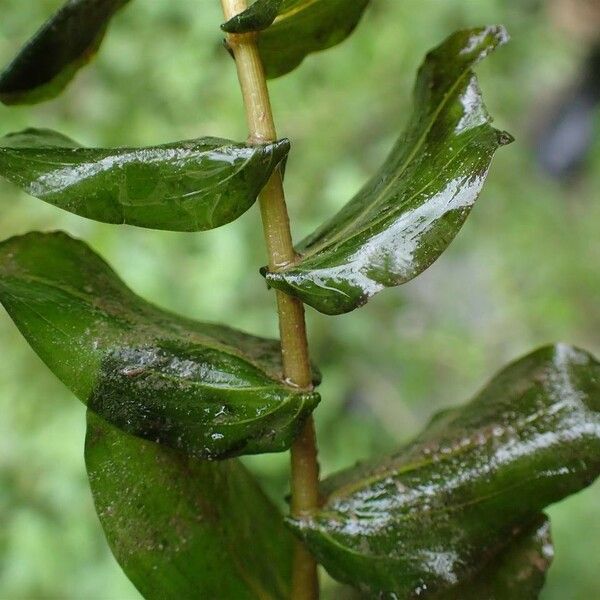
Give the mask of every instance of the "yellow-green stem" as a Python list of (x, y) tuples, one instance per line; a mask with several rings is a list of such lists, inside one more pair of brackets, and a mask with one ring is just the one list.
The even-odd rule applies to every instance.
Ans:
[[(277, 137), (265, 75), (257, 44), (257, 34), (229, 34), (228, 43), (234, 55), (250, 133), (249, 142), (256, 143), (275, 141)], [(300, 388), (309, 389), (312, 381), (303, 305), (299, 300), (278, 291), (277, 300), (284, 375), (287, 381)], [(263, 189), (259, 201), (270, 268), (279, 268), (297, 259), (293, 246), (281, 174), (278, 170)], [(299, 516), (318, 507), (318, 466), (314, 422), (310, 417), (291, 449), (291, 488), (292, 494), (291, 511), (293, 515)], [(319, 595), (316, 563), (302, 543), (298, 541), (295, 548), (292, 588), (292, 600), (316, 600)], [(247, 0), (221, 0), (224, 14), (227, 21), (247, 8)]]

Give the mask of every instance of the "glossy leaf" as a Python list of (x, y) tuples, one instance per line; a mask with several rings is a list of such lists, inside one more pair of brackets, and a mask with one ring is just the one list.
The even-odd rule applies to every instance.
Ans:
[(126, 574), (147, 600), (197, 598), (207, 599), (272, 600), (289, 598), (292, 546), (291, 534), (284, 527), (282, 517), (240, 462), (236, 460), (209, 462), (186, 457), (168, 448), (131, 436), (108, 424), (89, 410), (85, 454), (89, 479), (99, 517), (112, 551)]
[(347, 470), (323, 483), (324, 503), (321, 510), (303, 519), (290, 520), (292, 526), (334, 578), (383, 597), (414, 598), (426, 592), (434, 596), (474, 578), (484, 565), (500, 553), (517, 528), (535, 518), (544, 507), (588, 486), (600, 473), (600, 363), (581, 350), (562, 345), (540, 349), (505, 368), (469, 405), (440, 413), (414, 442), (386, 459)]
[(370, 0), (259, 0), (244, 12), (230, 20), (222, 26), (224, 30), (233, 33), (239, 33), (262, 30), (258, 42), (266, 73), (269, 78), (276, 78), (293, 70), (311, 53), (325, 50), (342, 42), (350, 35), (359, 22)]
[(259, 31), (266, 29), (273, 23), (277, 16), (299, 5), (306, 4), (305, 0), (256, 0), (251, 6), (226, 22), (221, 27), (225, 32), (238, 34)]
[(0, 300), (28, 342), (56, 376), (93, 410), (125, 431), (179, 449), (192, 456), (214, 458), (243, 454), (282, 451), (289, 447), (303, 423), (319, 401), (318, 395), (289, 387), (280, 380), (281, 367), (278, 342), (245, 334), (220, 325), (204, 324), (173, 315), (146, 302), (129, 290), (104, 261), (84, 244), (61, 233), (33, 233), (0, 243)]
[(289, 151), (289, 142), (285, 140), (271, 144), (251, 146), (217, 138), (202, 138), (151, 147), (106, 149), (79, 147), (76, 142), (54, 131), (30, 129), (0, 138), (0, 175), (30, 194), (68, 211), (97, 221), (176, 231), (197, 231), (211, 229), (235, 220), (253, 205), (261, 189)]
[[(484, 565), (474, 578), (438, 594), (428, 595), (424, 588), (418, 596), (435, 600), (537, 600), (546, 580), (546, 575), (554, 556), (554, 551), (551, 535), (549, 518), (544, 515), (539, 515), (532, 522), (522, 527), (515, 527), (504, 549), (496, 556)], [(331, 598), (349, 600), (367, 600), (372, 595), (360, 593), (357, 589), (340, 584)], [(395, 600), (399, 597), (381, 595), (377, 600)]]
[(461, 228), (480, 192), (495, 150), (512, 139), (491, 126), (472, 67), (509, 38), (502, 27), (488, 27), (457, 32), (429, 54), (419, 72), (414, 95), (415, 108), (406, 130), (381, 169), (341, 211), (300, 244), (298, 251), (301, 256), (299, 261), (280, 270), (266, 273), (269, 285), (295, 295), (324, 314), (342, 314), (361, 306), (382, 289), (407, 282), (425, 270), (438, 258)]
[(550, 523), (547, 517), (541, 515), (523, 530), (517, 529), (512, 540), (503, 551), (486, 565), (473, 581), (469, 581), (440, 595), (438, 600), (537, 600), (545, 582), (547, 572), (553, 559), (554, 553), (550, 532)]
[[(431, 595), (423, 588), (418, 597), (434, 600), (537, 600), (546, 580), (546, 575), (554, 556), (554, 551), (551, 536), (549, 519), (544, 515), (539, 516), (526, 526), (515, 528), (505, 548), (496, 556), (484, 565), (482, 569), (473, 579), (438, 594)], [(374, 596), (360, 592), (355, 588), (339, 585), (331, 598), (349, 600), (366, 600)], [(382, 596), (377, 596), (378, 600), (396, 600), (398, 596)]]
[(49, 19), (27, 43), (12, 62), (0, 75), (0, 100), (5, 104), (32, 104), (53, 98), (63, 90), (82, 66), (89, 62), (99, 48), (109, 23), (116, 12), (130, 0), (67, 0), (63, 6)]

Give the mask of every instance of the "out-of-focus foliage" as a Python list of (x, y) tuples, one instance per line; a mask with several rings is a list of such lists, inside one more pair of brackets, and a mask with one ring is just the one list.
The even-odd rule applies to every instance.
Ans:
[[(296, 240), (301, 239), (341, 207), (379, 166), (408, 118), (411, 85), (423, 53), (456, 29), (488, 23), (504, 23), (512, 34), (512, 43), (477, 71), (497, 127), (515, 134), (516, 143), (499, 155), (469, 224), (442, 258), (417, 280), (383, 294), (355, 313), (333, 319), (307, 310), (313, 354), (323, 371), (322, 402), (316, 413), (324, 475), (363, 458), (388, 451), (414, 436), (433, 413), (475, 393), (494, 372), (515, 357), (549, 341), (562, 340), (600, 354), (600, 240), (596, 232), (600, 218), (600, 141), (596, 143), (587, 171), (574, 189), (565, 190), (537, 175), (529, 141), (532, 119), (539, 115), (546, 99), (572, 76), (585, 49), (553, 28), (539, 2), (495, 0), (375, 0), (352, 37), (338, 47), (308, 57), (295, 72), (270, 83), (279, 132), (293, 141), (285, 182)], [(5, 314), (1, 314), (0, 419), (0, 596), (15, 599), (36, 598), (139, 599), (109, 553), (93, 510), (83, 462), (84, 410), (39, 362)], [(1, 134), (31, 126), (55, 128), (88, 146), (148, 145), (206, 135), (244, 140), (246, 129), (233, 64), (222, 47), (221, 14), (218, 0), (155, 0), (136, 3), (116, 16), (97, 60), (80, 74), (59, 99), (36, 107), (0, 108)], [(98, 224), (61, 212), (0, 183), (0, 239), (35, 229), (63, 229), (86, 240), (113, 265), (135, 291), (170, 309), (198, 319), (218, 321), (268, 337), (278, 333), (273, 303), (258, 272), (265, 255), (258, 213), (254, 208), (233, 224), (204, 234), (164, 233)], [(596, 486), (550, 509), (556, 553), (542, 600), (587, 600), (597, 594), (600, 486)], [(5, 63), (61, 1), (4, 0), (0, 37), (0, 63)], [(279, 501), (287, 490), (288, 457), (284, 454), (247, 460)]]
[(5, 104), (32, 104), (54, 98), (70, 82), (80, 68), (90, 61), (98, 50), (111, 19), (129, 0), (67, 0), (18, 51), (14, 59), (0, 74), (0, 100)]

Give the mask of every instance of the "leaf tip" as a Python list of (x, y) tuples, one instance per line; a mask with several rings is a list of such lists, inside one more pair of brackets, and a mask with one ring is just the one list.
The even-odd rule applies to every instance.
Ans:
[(506, 131), (501, 130), (497, 130), (496, 135), (497, 133), (497, 139), (499, 146), (505, 146), (510, 144), (514, 142), (516, 138)]
[(290, 152), (291, 148), (291, 141), (287, 138), (283, 138), (272, 143), (272, 147), (277, 155), (283, 158)]
[(225, 32), (232, 34), (243, 34), (261, 31), (268, 28), (273, 22), (278, 15), (281, 7), (281, 0), (277, 0), (274, 2), (260, 0), (231, 18), (219, 27)]
[(240, 34), (241, 32), (240, 19), (237, 17), (233, 17), (233, 18), (220, 25), (220, 29), (224, 32), (228, 34)]
[(307, 392), (302, 395), (302, 401), (308, 410), (312, 411), (319, 405), (321, 401), (321, 397), (319, 393), (314, 391), (310, 391), (312, 392)]
[(444, 54), (449, 51), (456, 52), (456, 56), (468, 61), (472, 67), (481, 61), (498, 48), (506, 44), (510, 39), (507, 29), (501, 25), (489, 25), (459, 30), (452, 34), (439, 46), (431, 51), (426, 57), (430, 60), (440, 60), (440, 53)]
[[(472, 41), (475, 45), (477, 41), (487, 42), (488, 52), (493, 50), (506, 44), (511, 40), (510, 35), (505, 26), (497, 24), (495, 25), (490, 25), (477, 28), (472, 30)], [(488, 54), (485, 52), (484, 56)]]
[(244, 21), (245, 21), (242, 17), (243, 13), (241, 13), (233, 17), (224, 23), (220, 24), (220, 29), (224, 32), (228, 34), (241, 34), (244, 30)]
[(504, 45), (510, 41), (510, 35), (507, 29), (504, 25), (497, 24), (497, 25), (488, 26), (486, 29), (494, 38), (498, 46)]

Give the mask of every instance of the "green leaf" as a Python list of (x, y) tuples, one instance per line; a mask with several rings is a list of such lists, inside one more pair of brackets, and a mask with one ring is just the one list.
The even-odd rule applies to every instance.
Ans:
[[(551, 536), (549, 518), (541, 514), (524, 527), (515, 527), (505, 548), (482, 567), (481, 571), (472, 579), (433, 596), (427, 594), (423, 589), (419, 597), (426, 597), (435, 600), (537, 600), (545, 582), (547, 572), (553, 560), (554, 552)], [(347, 600), (366, 600), (372, 595), (360, 593), (356, 588), (340, 585), (336, 588), (334, 598), (343, 598)], [(383, 595), (378, 600), (384, 600), (387, 596)], [(393, 600), (398, 597), (390, 596), (388, 600)]]
[(509, 38), (503, 27), (485, 27), (455, 33), (429, 54), (419, 72), (414, 94), (415, 108), (406, 130), (381, 169), (341, 211), (299, 245), (300, 261), (280, 270), (265, 273), (270, 285), (298, 297), (321, 312), (328, 314), (342, 314), (361, 306), (382, 289), (407, 282), (425, 270), (440, 256), (463, 225), (483, 185), (493, 155), (497, 148), (512, 139), (491, 126), (472, 67)]
[(0, 300), (28, 342), (57, 377), (94, 411), (125, 431), (173, 447), (195, 457), (218, 458), (242, 454), (283, 451), (289, 447), (306, 419), (319, 401), (318, 394), (294, 389), (281, 381), (280, 347), (278, 342), (245, 334), (220, 325), (200, 323), (171, 314), (148, 303), (131, 292), (106, 263), (81, 242), (61, 233), (32, 233), (0, 243)]
[(238, 460), (208, 462), (186, 457), (168, 448), (125, 434), (89, 411), (85, 453), (89, 479), (99, 517), (112, 551), (126, 574), (147, 600), (177, 598), (256, 600), (289, 599), (292, 547), (291, 535), (284, 527), (282, 517)]
[(537, 600), (544, 585), (547, 571), (551, 564), (554, 554), (550, 531), (550, 521), (543, 515), (539, 515), (524, 531), (517, 528), (513, 537), (513, 541), (482, 569), (475, 579), (441, 594), (438, 600)]
[(7, 105), (18, 104), (31, 104), (51, 99), (58, 95), (74, 77), (77, 71), (93, 58), (101, 43), (111, 18), (130, 0), (68, 0), (38, 31), (27, 43), (12, 62), (0, 75), (0, 101)]
[(370, 0), (258, 0), (250, 8), (221, 26), (226, 32), (239, 33), (262, 30), (258, 42), (267, 77), (274, 78), (284, 75), (298, 67), (308, 54), (324, 50), (339, 44), (349, 36), (358, 24)]
[(291, 525), (333, 577), (374, 594), (395, 594), (402, 598), (413, 598), (426, 589), (429, 594), (441, 593), (475, 577), (483, 565), (501, 552), (517, 528), (523, 527), (545, 507), (589, 485), (600, 474), (600, 365), (589, 353), (564, 345), (543, 348), (508, 366), (468, 405), (439, 414), (416, 440), (388, 458), (350, 469), (325, 481), (323, 491), (325, 499), (321, 510), (303, 519), (290, 520)]
[(252, 32), (264, 30), (270, 26), (278, 15), (295, 7), (306, 3), (306, 0), (257, 0), (251, 6), (228, 21), (221, 26), (224, 31), (236, 34)]
[(176, 231), (197, 231), (211, 229), (235, 220), (253, 205), (261, 189), (289, 151), (289, 142), (285, 140), (270, 144), (251, 146), (217, 138), (203, 138), (144, 148), (119, 148), (115, 149), (83, 148), (62, 134), (48, 130), (29, 129), (0, 138), (0, 175), (30, 194), (65, 210), (97, 221)]

